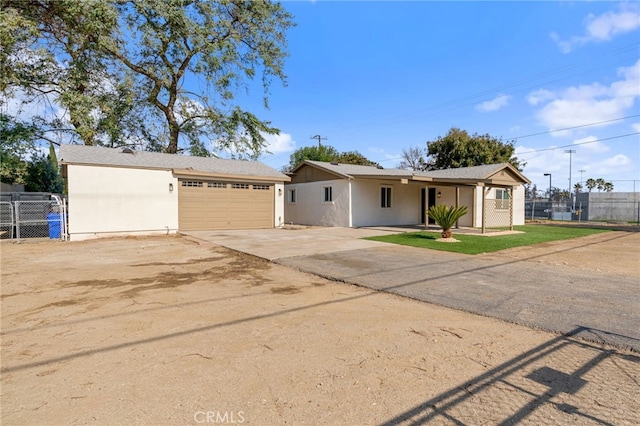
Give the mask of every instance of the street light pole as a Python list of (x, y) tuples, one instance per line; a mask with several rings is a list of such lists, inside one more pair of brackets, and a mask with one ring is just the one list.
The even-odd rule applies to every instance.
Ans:
[(571, 185), (572, 181), (572, 170), (571, 172), (572, 166), (572, 154), (577, 152), (575, 151), (577, 150), (573, 150), (569, 149), (571, 150), (565, 150), (564, 152), (569, 154), (570, 156), (569, 178), (569, 189), (570, 193), (572, 193), (572, 189)]
[(551, 218), (551, 212), (553, 208), (552, 205), (552, 174), (550, 173), (545, 173), (544, 176), (549, 176), (549, 199), (550, 203), (549, 214), (549, 218)]

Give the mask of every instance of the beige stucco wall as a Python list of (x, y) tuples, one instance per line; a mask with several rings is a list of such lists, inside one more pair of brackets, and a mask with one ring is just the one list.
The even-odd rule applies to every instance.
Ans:
[[(474, 213), (477, 209), (474, 204), (474, 188), (468, 187), (459, 187), (459, 202), (458, 206), (467, 206), (467, 213), (459, 219), (458, 226), (465, 227), (473, 227), (473, 217)], [(435, 186), (436, 190), (436, 195), (439, 191), (441, 193), (441, 197), (436, 199), (436, 205), (456, 206), (456, 188), (447, 186)]]
[(284, 205), (285, 207), (286, 194), (283, 183), (275, 183), (275, 189), (274, 194), (275, 200), (274, 207), (275, 205), (274, 220), (274, 226), (277, 227), (282, 226), (285, 222), (285, 214)]
[[(72, 165), (67, 166), (69, 202), (69, 232), (71, 241), (108, 236), (146, 234), (162, 234), (175, 233), (178, 227), (177, 180), (170, 171)], [(173, 184), (173, 192), (169, 191), (169, 184)]]
[[(309, 225), (350, 227), (350, 222), (349, 181), (345, 179), (294, 184), (289, 184), (285, 186), (284, 195), (284, 216), (286, 224), (298, 224)], [(323, 188), (327, 186), (332, 186), (333, 202), (328, 203), (323, 202)], [(296, 189), (296, 203), (290, 203), (288, 190)]]
[[(513, 189), (512, 201), (513, 203), (513, 225), (524, 225), (525, 221), (524, 214), (524, 187), (521, 184)], [(486, 225), (488, 227), (500, 227), (509, 226), (509, 210), (508, 209), (498, 212), (488, 213)], [(484, 187), (477, 187), (475, 193), (475, 199), (477, 208), (474, 215), (475, 227), (482, 227), (482, 196)], [(496, 197), (495, 188), (491, 188), (487, 195), (488, 203), (493, 201)], [(491, 212), (489, 205), (488, 212)]]
[[(391, 181), (363, 179), (352, 181), (352, 201), (353, 205), (352, 216), (352, 226), (356, 227), (363, 226), (394, 225), (412, 225), (419, 224), (421, 220), (420, 213), (421, 208), (420, 201), (420, 194), (421, 186), (413, 184), (403, 184), (397, 181)], [(383, 186), (391, 187), (391, 208), (381, 208), (381, 190)]]

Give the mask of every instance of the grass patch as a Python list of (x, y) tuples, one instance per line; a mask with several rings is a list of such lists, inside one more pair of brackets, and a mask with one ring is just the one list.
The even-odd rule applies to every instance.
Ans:
[(491, 237), (456, 234), (454, 229), (454, 238), (459, 239), (461, 243), (444, 243), (435, 241), (440, 237), (440, 232), (419, 232), (396, 234), (384, 236), (369, 237), (364, 239), (424, 248), (468, 254), (476, 254), (492, 252), (511, 248), (536, 244), (545, 242), (575, 238), (610, 231), (605, 229), (534, 225), (515, 226), (516, 231), (521, 231), (525, 233)]

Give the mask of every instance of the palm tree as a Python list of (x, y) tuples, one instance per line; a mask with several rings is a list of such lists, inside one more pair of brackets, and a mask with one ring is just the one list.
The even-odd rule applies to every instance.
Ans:
[(581, 183), (576, 183), (574, 186), (574, 191), (576, 195), (582, 192), (583, 187)]
[(604, 183), (604, 187), (603, 189), (607, 192), (612, 192), (614, 188), (614, 185), (610, 182), (606, 182)]
[(590, 192), (598, 185), (596, 180), (592, 179), (594, 178), (588, 178), (586, 182), (586, 186)]
[(606, 181), (602, 178), (597, 178), (599, 179), (596, 179), (597, 188), (599, 192), (603, 190), (605, 186)]
[(459, 219), (467, 213), (467, 207), (465, 206), (458, 207), (441, 205), (430, 206), (427, 212), (428, 216), (434, 220), (438, 226), (442, 227), (442, 238), (451, 238), (453, 234), (451, 229)]

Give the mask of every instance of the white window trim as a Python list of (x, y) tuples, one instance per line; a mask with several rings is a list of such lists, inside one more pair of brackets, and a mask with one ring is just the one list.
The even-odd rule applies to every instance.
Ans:
[[(381, 186), (380, 187), (380, 200), (379, 207), (382, 209), (391, 209), (393, 206), (393, 187), (388, 185), (383, 185)], [(388, 200), (388, 206), (383, 206), (382, 203), (382, 192), (383, 188), (384, 190), (388, 189), (388, 197), (387, 202)]]
[[(333, 191), (331, 184), (327, 186), (323, 186), (322, 189), (321, 199), (323, 204), (334, 204)], [(330, 193), (330, 199), (328, 202), (326, 199), (326, 189), (329, 189)]]

